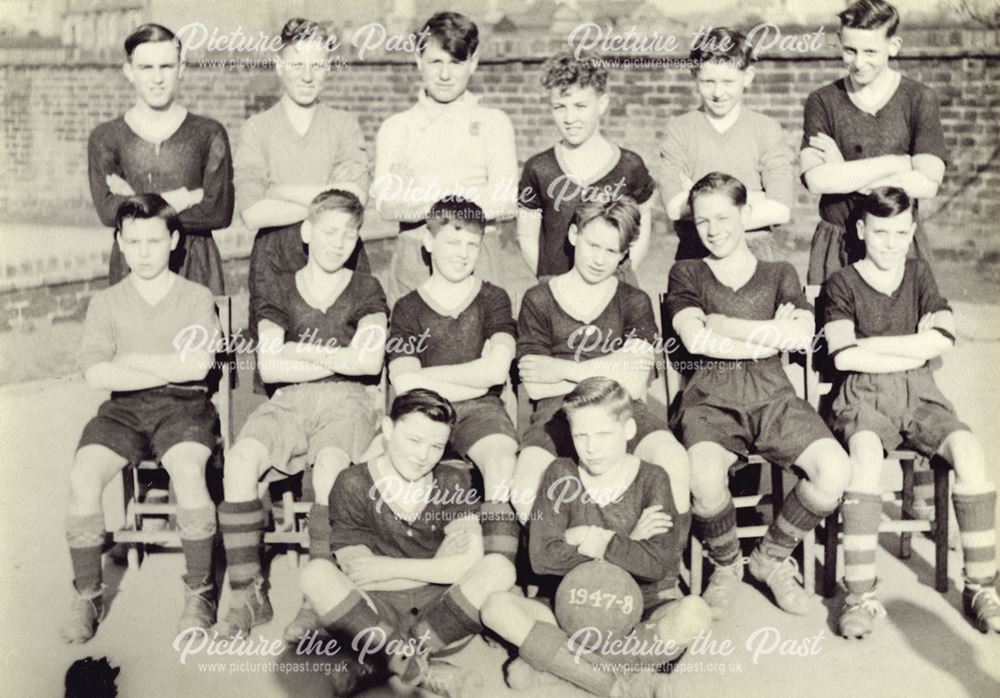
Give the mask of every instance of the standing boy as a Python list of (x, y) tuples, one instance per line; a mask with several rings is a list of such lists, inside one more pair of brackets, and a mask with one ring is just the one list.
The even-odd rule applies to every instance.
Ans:
[(423, 243), (432, 261), (432, 276), (417, 289), (400, 299), (393, 307), (388, 344), (390, 382), (399, 394), (418, 387), (436, 391), (453, 404), (457, 415), (450, 442), (456, 453), (474, 462), (483, 475), (485, 490), (483, 529), (487, 552), (499, 552), (513, 560), (517, 550), (519, 529), (510, 506), (510, 486), (517, 457), (517, 434), (500, 398), (515, 352), (515, 325), (509, 298), (503, 289), (473, 276), (483, 239), (485, 223), (483, 209), (471, 202), (457, 197), (439, 201), (430, 209)]
[(805, 614), (811, 610), (810, 596), (797, 580), (797, 567), (791, 555), (800, 540), (837, 507), (850, 475), (850, 460), (812, 407), (797, 396), (783, 368), (779, 352), (809, 349), (814, 333), (814, 318), (794, 268), (787, 262), (759, 262), (750, 251), (743, 233), (746, 220), (752, 215), (744, 186), (736, 179), (723, 173), (711, 173), (693, 185), (690, 204), (701, 240), (711, 255), (703, 259), (677, 262), (671, 270), (667, 300), (673, 327), (689, 353), (708, 360), (698, 366), (683, 392), (676, 422), (692, 463), (691, 491), (696, 535), (704, 541), (715, 567), (704, 596), (717, 618), (724, 615), (743, 576), (744, 562), (740, 552), (735, 509), (728, 485), (728, 474), (740, 454), (755, 453), (789, 470), (795, 464), (805, 475), (784, 500), (780, 513), (748, 559), (750, 576), (769, 587), (778, 606), (790, 613)]
[[(178, 214), (180, 239), (170, 259), (170, 268), (184, 277), (208, 287), (216, 296), (225, 293), (222, 261), (211, 231), (229, 226), (234, 207), (233, 172), (227, 131), (215, 120), (190, 113), (176, 99), (184, 67), (179, 39), (168, 28), (155, 24), (143, 24), (124, 41), (126, 60), (122, 69), (136, 92), (136, 104), (121, 116), (96, 127), (88, 140), (88, 172), (92, 197), (102, 224), (114, 226), (119, 206), (133, 194), (158, 193)], [(113, 286), (129, 272), (116, 238), (110, 257), (109, 282)]]
[[(263, 298), (259, 310), (259, 334), (258, 361), (262, 379), (278, 386), (270, 400), (253, 411), (226, 457), (224, 481), (225, 500), (218, 510), (227, 558), (231, 595), (228, 612), (217, 628), (222, 636), (246, 635), (253, 626), (269, 621), (273, 615), (261, 573), (260, 549), (265, 510), (258, 494), (258, 484), (271, 469), (288, 477), (310, 464), (314, 502), (309, 517), (310, 556), (321, 560), (330, 558), (327, 500), (336, 477), (367, 449), (377, 430), (375, 413), (365, 387), (381, 374), (388, 312), (382, 287), (375, 278), (344, 266), (356, 248), (364, 210), (354, 193), (332, 189), (316, 197), (301, 228), (303, 242), (308, 245), (309, 257), (304, 269), (276, 277), (272, 290), (275, 295)], [(306, 604), (285, 632), (286, 640), (296, 641), (302, 633), (314, 629), (316, 616)]]
[[(936, 96), (928, 87), (902, 75), (889, 66), (889, 59), (899, 54), (901, 39), (896, 34), (900, 18), (895, 7), (884, 0), (860, 0), (840, 13), (842, 57), (849, 75), (810, 94), (804, 108), (804, 130), (800, 156), (802, 179), (811, 193), (822, 195), (819, 206), (820, 219), (812, 241), (807, 284), (821, 284), (834, 272), (865, 257), (862, 243), (854, 234), (864, 195), (874, 188), (886, 186), (900, 187), (913, 199), (934, 198), (942, 182), (947, 156)], [(931, 250), (919, 223), (910, 254), (930, 260)]]
[(835, 367), (841, 372), (832, 409), (834, 430), (848, 446), (854, 471), (843, 505), (846, 598), (838, 622), (838, 630), (844, 637), (864, 637), (872, 631), (874, 618), (886, 615), (876, 596), (877, 580), (875, 562), (882, 506), (880, 479), (885, 451), (904, 446), (928, 458), (941, 457), (955, 470), (953, 499), (964, 556), (963, 609), (981, 632), (1000, 632), (1000, 601), (996, 589), (995, 487), (986, 474), (985, 456), (981, 445), (937, 387), (927, 362), (949, 350), (955, 342), (954, 318), (946, 300), (940, 296), (927, 261), (907, 258), (916, 231), (912, 200), (901, 188), (889, 187), (874, 189), (863, 202), (863, 218), (857, 223), (857, 236), (864, 242), (865, 258), (831, 276), (823, 288), (825, 332)]
[(183, 278), (168, 269), (170, 255), (180, 242), (180, 225), (175, 210), (156, 193), (124, 198), (115, 217), (116, 240), (130, 270), (126, 278), (91, 298), (78, 362), (89, 386), (112, 393), (83, 431), (70, 474), (70, 494), (66, 527), (77, 595), (61, 635), (69, 642), (89, 641), (104, 616), (101, 555), (105, 524), (101, 508), (103, 489), (122, 468), (154, 456), (168, 472), (178, 503), (177, 518), (186, 566), (186, 601), (178, 628), (209, 628), (215, 619), (216, 593), (212, 577), (212, 542), (216, 529), (216, 512), (205, 482), (205, 466), (217, 443), (219, 430), (217, 413), (209, 398), (205, 379), (214, 356), (210, 345), (190, 347), (184, 336), (220, 338), (213, 295), (206, 287)]
[(752, 48), (740, 32), (725, 28), (714, 28), (691, 53), (692, 71), (702, 103), (700, 108), (673, 118), (668, 123), (660, 151), (659, 187), (663, 203), (679, 237), (676, 259), (702, 258), (708, 254), (692, 221), (688, 200), (692, 183), (715, 171), (729, 174), (745, 184), (752, 210), (747, 225), (746, 239), (754, 256), (763, 261), (775, 260), (772, 227), (788, 223), (794, 201), (791, 156), (785, 132), (775, 119), (747, 108), (742, 101), (755, 76)]
[(607, 87), (608, 71), (593, 57), (578, 58), (567, 52), (549, 58), (543, 66), (542, 86), (546, 89), (552, 116), (563, 139), (554, 146), (525, 161), (519, 186), (518, 240), (522, 255), (532, 272), (541, 280), (568, 272), (573, 266), (573, 247), (568, 238), (577, 210), (587, 202), (610, 201), (629, 195), (640, 205), (639, 235), (628, 249), (623, 279), (637, 286), (634, 274), (649, 248), (651, 219), (650, 206), (655, 184), (640, 156), (607, 140), (600, 130), (600, 122), (610, 103)]

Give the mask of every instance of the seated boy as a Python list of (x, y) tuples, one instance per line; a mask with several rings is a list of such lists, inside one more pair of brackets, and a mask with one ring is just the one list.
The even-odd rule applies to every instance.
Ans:
[(515, 351), (515, 328), (510, 301), (505, 290), (473, 276), (483, 239), (485, 218), (479, 205), (456, 196), (436, 202), (429, 211), (423, 243), (431, 258), (432, 277), (395, 303), (391, 317), (388, 346), (390, 382), (399, 394), (418, 387), (433, 390), (452, 402), (458, 417), (449, 442), (458, 454), (474, 462), (483, 475), (485, 491), (483, 530), (487, 552), (498, 552), (513, 560), (517, 551), (519, 529), (509, 502), (509, 490), (517, 457), (517, 434), (500, 398), (501, 387), (506, 383)]
[(834, 430), (848, 446), (854, 471), (842, 507), (847, 595), (837, 628), (844, 637), (863, 637), (871, 632), (874, 617), (886, 614), (876, 598), (877, 582), (875, 560), (882, 506), (880, 480), (885, 451), (903, 446), (928, 457), (942, 457), (955, 471), (953, 499), (965, 561), (963, 607), (981, 632), (1000, 632), (1000, 602), (996, 589), (995, 486), (987, 476), (983, 448), (936, 386), (928, 362), (951, 348), (955, 340), (954, 320), (946, 300), (940, 296), (927, 261), (907, 257), (914, 236), (913, 201), (900, 187), (875, 188), (863, 202), (864, 215), (856, 231), (865, 248), (865, 258), (829, 277), (823, 292), (825, 332), (835, 366), (841, 374), (832, 409)]
[(686, 530), (689, 518), (688, 469), (686, 454), (663, 421), (652, 414), (644, 402), (658, 334), (652, 307), (647, 294), (617, 278), (615, 271), (638, 234), (640, 213), (637, 203), (627, 196), (615, 201), (588, 203), (578, 211), (579, 228), (570, 231), (570, 243), (576, 248), (571, 270), (527, 290), (519, 313), (517, 357), (522, 387), (536, 404), (524, 437), (515, 472), (512, 503), (523, 523), (527, 519), (544, 472), (556, 457), (573, 457), (573, 444), (561, 411), (562, 398), (587, 377), (602, 376), (618, 380), (632, 396), (637, 430), (629, 442), (629, 453), (667, 469), (680, 518), (677, 528)]
[[(652, 695), (656, 675), (640, 672), (618, 676), (595, 666), (601, 655), (577, 655), (570, 640), (552, 613), (552, 595), (561, 579), (579, 565), (598, 558), (627, 570), (641, 586), (644, 619), (633, 631), (641, 645), (651, 649), (659, 638), (664, 653), (650, 651), (628, 656), (629, 664), (663, 664), (675, 658), (695, 637), (711, 626), (711, 609), (697, 596), (677, 600), (675, 567), (686, 542), (672, 524), (677, 512), (671, 492), (671, 480), (662, 469), (628, 453), (628, 445), (637, 430), (631, 395), (620, 384), (609, 378), (595, 377), (584, 379), (562, 401), (576, 450), (576, 457), (555, 459), (546, 470), (530, 523), (529, 550), (533, 570), (547, 576), (538, 599), (529, 599), (507, 592), (493, 594), (481, 611), (484, 624), (516, 646), (519, 657), (508, 669), (508, 682), (515, 690), (536, 686), (545, 679), (537, 672), (547, 672), (598, 695)], [(568, 492), (583, 492), (581, 496), (563, 496)], [(645, 692), (636, 683), (649, 684)]]
[(215, 507), (206, 488), (205, 466), (218, 440), (218, 418), (204, 382), (214, 357), (210, 343), (192, 347), (183, 337), (214, 337), (217, 342), (219, 329), (213, 296), (207, 287), (181, 277), (167, 268), (171, 251), (178, 246), (180, 228), (175, 211), (157, 193), (126, 197), (116, 212), (116, 241), (131, 271), (122, 281), (93, 295), (88, 310), (78, 363), (89, 386), (112, 393), (83, 431), (70, 474), (70, 492), (66, 527), (77, 595), (62, 635), (69, 642), (89, 641), (104, 615), (101, 558), (104, 529), (101, 492), (122, 467), (155, 457), (169, 473), (178, 503), (177, 518), (186, 566), (187, 597), (179, 628), (210, 628), (215, 619), (216, 592), (212, 578), (212, 541), (216, 528)]
[(794, 268), (786, 262), (759, 262), (749, 250), (744, 234), (745, 221), (751, 214), (745, 187), (735, 177), (713, 172), (697, 182), (691, 190), (691, 206), (700, 238), (710, 253), (705, 259), (676, 262), (670, 273), (667, 303), (674, 328), (688, 352), (703, 358), (683, 392), (676, 422), (692, 463), (691, 493), (696, 535), (704, 541), (715, 567), (704, 596), (718, 619), (724, 615), (743, 574), (734, 505), (728, 486), (728, 473), (740, 454), (755, 453), (787, 469), (795, 465), (806, 474), (784, 500), (780, 513), (749, 558), (749, 574), (769, 587), (779, 607), (793, 614), (809, 613), (810, 597), (796, 581), (797, 569), (791, 554), (798, 542), (838, 505), (850, 474), (849, 459), (816, 412), (796, 394), (781, 364), (780, 350), (801, 351), (809, 349), (814, 333), (814, 318)]
[[(345, 646), (369, 648), (367, 655), (356, 656), (371, 676), (385, 678), (391, 672), (407, 684), (419, 685), (441, 696), (459, 695), (476, 680), (466, 672), (430, 660), (430, 656), (453, 643), (481, 631), (479, 610), (490, 594), (508, 589), (515, 583), (514, 565), (501, 555), (484, 555), (483, 538), (477, 517), (479, 508), (468, 469), (439, 463), (457, 416), (448, 401), (432, 391), (415, 389), (397, 396), (383, 425), (387, 452), (366, 464), (354, 465), (339, 476), (330, 495), (330, 543), (338, 561), (313, 559), (302, 573), (302, 587), (326, 631)], [(340, 694), (347, 694), (361, 687), (362, 676), (341, 676)]]
[(650, 240), (651, 215), (650, 208), (655, 184), (640, 155), (607, 140), (601, 132), (600, 121), (610, 102), (606, 89), (608, 71), (594, 58), (562, 53), (551, 57), (543, 67), (542, 83), (547, 93), (553, 118), (563, 139), (556, 145), (528, 159), (521, 174), (517, 233), (521, 253), (532, 272), (541, 280), (568, 272), (573, 266), (574, 248), (567, 238), (577, 210), (588, 201), (616, 199), (628, 195), (640, 204), (639, 233), (626, 249), (629, 263), (622, 265), (622, 279), (636, 286), (635, 272), (647, 252)]
[[(263, 298), (259, 310), (258, 364), (264, 381), (280, 385), (270, 400), (253, 411), (226, 457), (224, 481), (225, 502), (218, 508), (232, 594), (227, 615), (216, 627), (222, 636), (246, 635), (250, 628), (270, 620), (273, 615), (261, 575), (260, 550), (264, 511), (257, 485), (271, 469), (287, 477), (312, 464), (312, 487), (315, 497), (309, 520), (310, 557), (329, 560), (327, 498), (336, 476), (365, 451), (377, 431), (376, 416), (365, 386), (381, 373), (388, 313), (383, 290), (375, 278), (343, 266), (355, 249), (364, 211), (355, 194), (333, 189), (316, 197), (301, 230), (309, 255), (305, 268), (279, 278), (272, 297)], [(295, 641), (303, 632), (314, 629), (315, 615), (306, 604), (285, 632), (286, 640)]]
[(746, 226), (748, 246), (757, 258), (766, 261), (775, 260), (771, 227), (789, 222), (794, 201), (791, 156), (785, 132), (777, 120), (745, 107), (744, 94), (755, 77), (752, 48), (741, 33), (725, 28), (715, 28), (691, 51), (692, 71), (702, 103), (701, 108), (669, 119), (660, 151), (660, 169), (658, 182), (663, 203), (679, 237), (676, 259), (701, 258), (708, 255), (691, 220), (688, 198), (692, 183), (712, 171), (722, 171), (735, 177), (746, 185), (752, 210)]

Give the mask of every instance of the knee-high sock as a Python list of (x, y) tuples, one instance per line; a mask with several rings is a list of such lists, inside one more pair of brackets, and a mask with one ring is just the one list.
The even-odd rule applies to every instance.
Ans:
[(415, 624), (410, 633), (415, 637), (421, 637), (426, 632), (429, 638), (424, 644), (431, 653), (436, 652), (457, 641), (481, 631), (483, 627), (480, 621), (479, 609), (471, 603), (458, 584), (454, 584), (440, 598), (426, 609), (421, 620)]
[(308, 529), (311, 559), (323, 559), (333, 562), (333, 557), (330, 546), (330, 533), (331, 529), (329, 517), (329, 509), (327, 505), (313, 503), (308, 518)]
[(194, 509), (178, 508), (177, 513), (178, 526), (187, 569), (183, 579), (189, 588), (203, 587), (211, 581), (213, 541), (216, 530), (216, 507), (211, 504), (204, 507)]
[(737, 529), (736, 512), (731, 497), (727, 497), (726, 505), (720, 512), (706, 518), (696, 515), (692, 516), (695, 533), (705, 544), (711, 558), (715, 564), (724, 566), (734, 564), (739, 556), (740, 550)]
[[(341, 638), (346, 646), (351, 647), (357, 637), (358, 647), (365, 646), (369, 639), (380, 642), (383, 648), (387, 648), (392, 644), (401, 639), (393, 625), (381, 617), (368, 603), (364, 596), (356, 589), (352, 589), (340, 603), (320, 617), (320, 624), (332, 637)], [(383, 653), (378, 653), (376, 670), (385, 671), (391, 658)], [(400, 675), (405, 682), (415, 677)], [(418, 671), (417, 662), (412, 662), (413, 670)]]
[(834, 510), (808, 500), (808, 496), (804, 492), (803, 485), (801, 481), (789, 494), (784, 501), (779, 515), (766, 532), (761, 544), (762, 551), (771, 559), (782, 560), (788, 557), (802, 538), (816, 527), (819, 522)]
[(223, 502), (218, 508), (218, 516), (224, 544), (230, 585), (233, 590), (246, 588), (261, 575), (260, 549), (264, 522), (264, 506), (258, 498), (251, 501), (235, 503)]
[(993, 583), (997, 573), (995, 519), (996, 491), (972, 495), (954, 494), (953, 499), (962, 543), (966, 581), (973, 584), (985, 585)]
[(484, 539), (484, 550), (485, 554), (494, 553), (499, 554), (514, 562), (517, 554), (520, 534), (520, 524), (512, 507), (508, 502), (484, 502), (480, 509), (480, 517), (482, 532)]
[(68, 515), (66, 522), (66, 535), (70, 550), (74, 576), (74, 583), (78, 592), (83, 593), (99, 591), (102, 583), (101, 550), (105, 535), (103, 514), (97, 513), (83, 516)]
[(592, 693), (602, 696), (609, 696), (615, 683), (615, 675), (601, 671), (595, 665), (595, 660), (605, 661), (590, 654), (581, 654), (579, 662), (575, 653), (570, 649), (568, 636), (559, 628), (553, 624), (536, 621), (519, 650), (519, 655), (535, 669), (548, 672)]
[(878, 530), (882, 509), (881, 495), (870, 493), (846, 492), (841, 508), (843, 521), (843, 539), (845, 562), (844, 582), (849, 592), (857, 594), (865, 593), (874, 587), (876, 580), (876, 553), (878, 545)]

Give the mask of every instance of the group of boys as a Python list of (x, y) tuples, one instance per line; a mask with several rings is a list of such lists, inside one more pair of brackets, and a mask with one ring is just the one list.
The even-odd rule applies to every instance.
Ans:
[[(177, 498), (187, 593), (181, 624), (239, 637), (273, 617), (260, 562), (265, 513), (258, 489), (271, 472), (287, 476), (311, 466), (310, 562), (302, 572), (303, 605), (284, 635), (291, 642), (314, 630), (351, 638), (377, 629), (385, 639), (374, 673), (451, 694), (469, 687), (470, 677), (427, 656), (487, 627), (518, 650), (507, 681), (517, 687), (553, 676), (600, 695), (641, 695), (651, 691), (648, 672), (606, 674), (592, 657), (581, 660), (551, 612), (555, 583), (584, 561), (605, 560), (628, 571), (642, 585), (644, 613), (635, 633), (672, 641), (673, 652), (652, 659), (661, 666), (727, 610), (745, 569), (791, 614), (813, 609), (790, 554), (804, 536), (839, 507), (843, 518), (846, 592), (837, 627), (845, 637), (864, 637), (884, 611), (874, 593), (883, 452), (901, 445), (947, 461), (956, 471), (954, 502), (965, 560), (964, 608), (980, 630), (1000, 632), (995, 553), (995, 496), (981, 447), (934, 384), (927, 362), (954, 345), (954, 319), (936, 287), (915, 215), (916, 199), (933, 196), (943, 177), (945, 152), (933, 93), (888, 67), (899, 48), (897, 11), (883, 0), (861, 0), (839, 15), (847, 77), (811, 94), (806, 105), (801, 167), (807, 188), (823, 195), (809, 272), (809, 283), (822, 283), (821, 324), (838, 378), (828, 421), (794, 393), (779, 354), (811, 349), (817, 324), (793, 266), (773, 259), (772, 227), (788, 222), (793, 201), (792, 166), (778, 122), (743, 107), (742, 94), (754, 77), (750, 49), (739, 33), (719, 28), (692, 55), (702, 108), (669, 121), (662, 147), (658, 187), (681, 241), (669, 278), (665, 320), (697, 362), (669, 425), (646, 406), (646, 389), (661, 339), (649, 297), (635, 286), (635, 269), (649, 245), (653, 180), (639, 156), (606, 140), (599, 125), (609, 102), (606, 71), (593, 59), (558, 54), (545, 64), (543, 82), (562, 141), (524, 163), (516, 232), (523, 257), (540, 282), (524, 295), (515, 323), (508, 292), (485, 277), (496, 224), (515, 213), (497, 186), (515, 165), (511, 123), (500, 111), (481, 107), (465, 87), (476, 63), (476, 26), (454, 12), (434, 15), (418, 61), (425, 87), (416, 106), (387, 120), (377, 136), (373, 196), (382, 215), (401, 222), (390, 279), (392, 309), (360, 246), (368, 167), (327, 170), (306, 184), (295, 171), (294, 145), (307, 160), (310, 139), (342, 141), (348, 124), (332, 109), (326, 136), (315, 123), (324, 62), (315, 55), (316, 26), (294, 20), (285, 27), (281, 75), (288, 99), (246, 124), (237, 157), (237, 201), (241, 202), (240, 172), (260, 185), (236, 207), (259, 232), (251, 265), (251, 318), (260, 376), (272, 397), (251, 414), (225, 458), (223, 502), (216, 509), (205, 486), (205, 465), (217, 441), (216, 417), (204, 381), (213, 359), (210, 348), (180, 351), (173, 337), (193, 325), (218, 333), (211, 291), (170, 271), (170, 253), (181, 244), (178, 197), (190, 204), (198, 192), (136, 194), (106, 174), (121, 200), (115, 215), (116, 243), (132, 273), (91, 301), (80, 363), (89, 384), (113, 392), (84, 432), (72, 471), (68, 532), (77, 596), (65, 637), (86, 642), (102, 618), (100, 492), (119, 469), (152, 454), (168, 469)], [(742, 556), (727, 474), (749, 452), (803, 475), (747, 561)], [(703, 597), (680, 598), (678, 571), (691, 526), (715, 565)], [(534, 405), (527, 428), (519, 435), (499, 396), (515, 361), (521, 388)], [(386, 362), (394, 400), (381, 426), (383, 453), (362, 461), (381, 425), (364, 386), (377, 381)], [(217, 519), (224, 543), (231, 592), (221, 620), (210, 566)], [(384, 183), (396, 177), (411, 183), (443, 178), (452, 194), (435, 201), (410, 202)], [(570, 479), (585, 495), (560, 507), (553, 484)], [(340, 689), (353, 692), (373, 675), (358, 671)], [(530, 569), (515, 567), (525, 527)], [(538, 592), (533, 599), (512, 591), (518, 578)]]

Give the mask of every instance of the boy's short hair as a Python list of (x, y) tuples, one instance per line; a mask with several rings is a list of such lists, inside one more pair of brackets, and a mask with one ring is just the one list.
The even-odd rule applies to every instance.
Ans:
[(585, 407), (598, 406), (605, 407), (620, 423), (633, 416), (632, 400), (629, 394), (623, 386), (615, 380), (604, 377), (591, 377), (582, 381), (569, 393), (563, 398), (562, 409), (567, 419), (571, 419), (574, 412)]
[(690, 52), (689, 57), (693, 64), (692, 72), (696, 74), (704, 63), (727, 63), (735, 65), (739, 70), (746, 70), (754, 59), (752, 48), (744, 35), (736, 30), (723, 27), (718, 27), (712, 29), (698, 45)]
[(389, 417), (395, 423), (410, 413), (420, 413), (433, 421), (446, 424), (450, 427), (454, 427), (456, 416), (455, 410), (449, 401), (436, 392), (427, 389), (417, 388), (398, 395), (394, 400), (390, 408)]
[(545, 89), (559, 89), (562, 95), (569, 89), (574, 86), (582, 89), (592, 86), (599, 95), (605, 93), (608, 76), (607, 70), (592, 54), (583, 53), (578, 59), (573, 53), (565, 52), (554, 55), (546, 60), (542, 67), (542, 74), (541, 83)]
[(420, 32), (421, 40), (419, 44), (420, 54), (425, 51), (427, 39), (434, 38), (455, 61), (464, 62), (474, 55), (479, 44), (478, 28), (475, 23), (463, 15), (455, 12), (442, 11), (435, 14), (427, 20)]
[(456, 196), (450, 196), (437, 201), (431, 208), (427, 217), (427, 227), (433, 236), (444, 226), (449, 224), (458, 229), (480, 234), (484, 234), (486, 224), (483, 209), (475, 203), (464, 198)]
[(895, 36), (900, 20), (897, 8), (884, 0), (859, 0), (838, 14), (841, 24), (841, 28), (848, 28), (864, 30), (870, 30), (884, 28), (886, 37)]
[(641, 215), (639, 206), (635, 199), (625, 194), (615, 199), (587, 202), (580, 206), (575, 213), (573, 222), (577, 227), (578, 233), (582, 231), (586, 225), (595, 220), (600, 219), (606, 221), (619, 231), (619, 248), (621, 252), (627, 251), (634, 241), (638, 238)]
[(914, 210), (916, 203), (902, 188), (888, 186), (874, 189), (862, 201), (862, 210), (864, 214), (880, 218), (887, 218), (896, 216), (908, 210)]
[(122, 232), (122, 224), (125, 220), (134, 219), (146, 219), (159, 218), (165, 221), (169, 233), (180, 230), (180, 223), (177, 211), (158, 194), (150, 193), (128, 196), (118, 207), (115, 219), (115, 234)]
[(303, 41), (313, 43), (318, 47), (329, 47), (329, 36), (325, 29), (317, 22), (302, 18), (293, 18), (288, 20), (281, 30), (279, 41), (279, 52), (291, 45)]
[(733, 204), (739, 207), (745, 206), (747, 202), (747, 190), (743, 183), (738, 179), (728, 174), (719, 172), (713, 172), (704, 176), (693, 185), (689, 195), (689, 206), (693, 209), (694, 202), (697, 197), (713, 193), (721, 193), (727, 196)]
[(127, 59), (130, 61), (135, 50), (138, 46), (145, 43), (166, 42), (170, 42), (174, 44), (178, 51), (179, 57), (181, 53), (181, 42), (171, 30), (161, 25), (153, 23), (146, 23), (135, 29), (124, 41), (124, 49)]
[(362, 226), (364, 218), (364, 207), (356, 195), (348, 191), (337, 189), (331, 189), (320, 193), (310, 202), (308, 219), (313, 222), (323, 213), (327, 211), (342, 211), (349, 214), (359, 230)]

